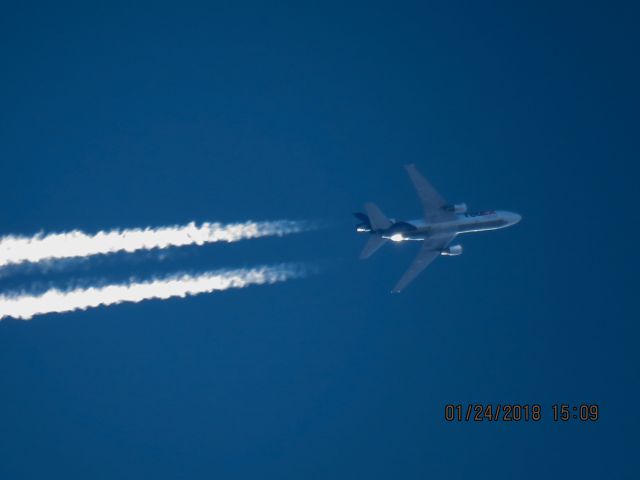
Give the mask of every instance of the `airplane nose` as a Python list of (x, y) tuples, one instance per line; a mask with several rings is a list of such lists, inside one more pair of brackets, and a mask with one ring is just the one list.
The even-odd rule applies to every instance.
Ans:
[(510, 216), (509, 221), (510, 225), (512, 225), (516, 224), (521, 221), (522, 218), (521, 215), (520, 215), (516, 213), (510, 213), (509, 218)]

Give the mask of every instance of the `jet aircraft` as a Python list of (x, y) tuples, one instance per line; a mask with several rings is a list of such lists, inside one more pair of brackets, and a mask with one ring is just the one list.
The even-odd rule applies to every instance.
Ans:
[(368, 258), (387, 242), (422, 241), (421, 250), (409, 268), (394, 287), (391, 293), (399, 293), (410, 283), (438, 256), (456, 256), (462, 254), (463, 249), (460, 244), (450, 245), (458, 234), (500, 229), (514, 225), (521, 220), (521, 215), (512, 212), (488, 210), (475, 213), (468, 213), (466, 203), (449, 204), (420, 173), (413, 164), (404, 165), (422, 203), (424, 214), (422, 219), (406, 221), (398, 221), (388, 217), (373, 203), (364, 204), (366, 214), (358, 213), (353, 214), (362, 222), (356, 226), (357, 233), (366, 233), (371, 236), (360, 255), (361, 260)]

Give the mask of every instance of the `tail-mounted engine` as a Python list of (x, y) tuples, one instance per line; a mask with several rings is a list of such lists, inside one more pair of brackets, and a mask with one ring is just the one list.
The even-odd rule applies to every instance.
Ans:
[(362, 223), (359, 223), (356, 227), (356, 231), (360, 233), (367, 232), (371, 232), (372, 230), (371, 224), (369, 220), (368, 216), (362, 213), (354, 213), (354, 216)]
[(452, 245), (447, 248), (442, 250), (440, 255), (447, 256), (457, 256), (462, 254), (463, 253), (463, 249), (462, 245)]
[(467, 212), (467, 207), (466, 203), (460, 203), (458, 204), (448, 205), (444, 207), (444, 210), (458, 214), (463, 214)]

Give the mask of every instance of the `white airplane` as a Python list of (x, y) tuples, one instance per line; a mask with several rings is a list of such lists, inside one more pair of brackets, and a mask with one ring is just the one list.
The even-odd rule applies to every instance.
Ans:
[(424, 211), (424, 218), (410, 221), (398, 221), (386, 217), (374, 203), (365, 203), (366, 215), (361, 213), (354, 214), (362, 223), (356, 226), (356, 231), (360, 233), (369, 233), (371, 237), (366, 244), (360, 256), (361, 259), (366, 259), (389, 241), (397, 242), (408, 241), (422, 241), (422, 247), (417, 257), (393, 289), (391, 293), (399, 293), (411, 282), (438, 256), (456, 256), (462, 254), (463, 249), (461, 245), (449, 245), (458, 234), (500, 229), (516, 224), (521, 220), (521, 215), (512, 212), (491, 210), (468, 214), (466, 204), (449, 204), (418, 171), (414, 165), (404, 165), (421, 200)]

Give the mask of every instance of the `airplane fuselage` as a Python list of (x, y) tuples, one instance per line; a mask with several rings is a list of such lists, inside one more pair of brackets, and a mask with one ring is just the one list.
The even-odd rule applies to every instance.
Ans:
[(404, 166), (422, 204), (424, 215), (422, 219), (406, 221), (398, 221), (388, 217), (372, 201), (364, 204), (365, 213), (353, 213), (360, 222), (356, 227), (357, 232), (371, 234), (360, 255), (360, 259), (367, 259), (388, 242), (420, 241), (422, 245), (419, 253), (392, 290), (393, 293), (399, 293), (439, 256), (457, 256), (463, 253), (462, 245), (451, 243), (459, 234), (501, 229), (518, 223), (521, 219), (520, 214), (504, 211), (483, 211), (476, 213), (468, 213), (466, 203), (449, 203), (420, 173), (412, 163)]
[(396, 242), (401, 241), (414, 240), (419, 241), (434, 237), (445, 236), (499, 229), (508, 227), (520, 221), (521, 217), (516, 213), (505, 211), (485, 211), (477, 213), (457, 213), (454, 220), (427, 222), (423, 219), (419, 219), (407, 221), (397, 221), (386, 231), (369, 231)]

